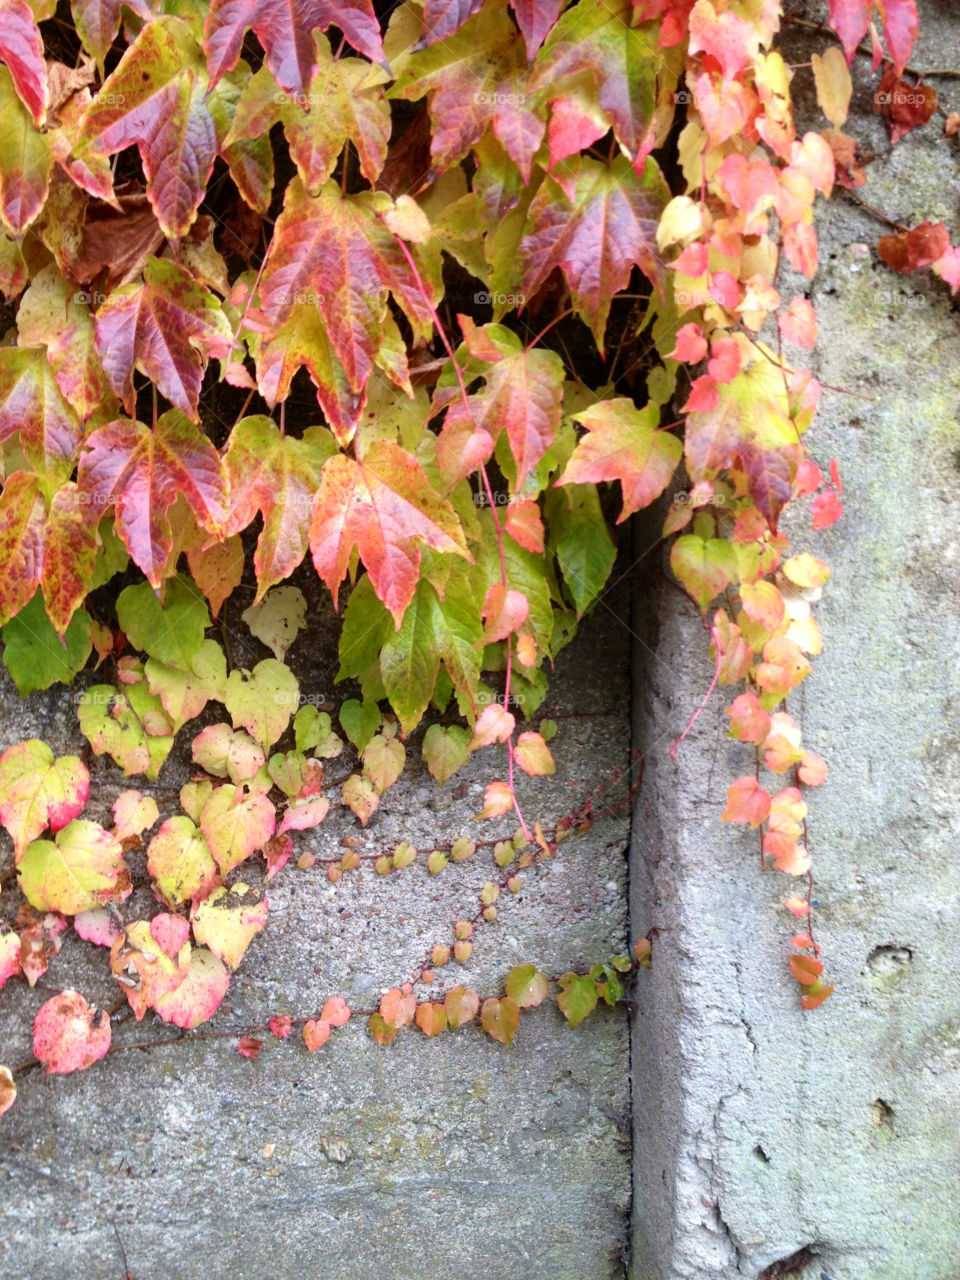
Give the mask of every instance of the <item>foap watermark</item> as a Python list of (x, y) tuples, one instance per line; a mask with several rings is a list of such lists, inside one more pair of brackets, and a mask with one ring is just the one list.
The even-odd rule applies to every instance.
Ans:
[(123, 107), (127, 100), (125, 94), (112, 92), (106, 93), (100, 92), (95, 95), (95, 99), (98, 105), (103, 106), (108, 106)]
[(473, 95), (474, 104), (481, 105), (515, 107), (524, 105), (526, 99), (525, 95), (516, 93), (508, 93), (496, 91), (492, 92), (479, 91)]
[(271, 302), (273, 306), (285, 307), (299, 305), (317, 306), (325, 303), (325, 295), (312, 290), (298, 290), (291, 292), (278, 292), (271, 295)]
[(674, 102), (678, 105), (694, 106), (701, 111), (705, 108), (716, 110), (723, 105), (728, 96), (721, 91), (698, 87), (694, 89), (689, 88), (676, 91), (673, 95)]
[(273, 96), (273, 100), (279, 105), (293, 104), (309, 110), (319, 106), (323, 100), (321, 95), (293, 91), (289, 92), (280, 91)]
[(922, 87), (912, 90), (898, 86), (889, 91), (881, 90), (875, 93), (874, 102), (878, 107), (887, 106), (923, 106), (927, 101), (927, 97)]
[[(503, 491), (494, 491), (492, 495), (493, 499), (492, 505), (502, 507), (518, 504), (524, 501), (522, 495), (508, 493)], [(484, 489), (473, 494), (474, 505), (478, 507), (486, 507), (491, 505), (490, 499)]]
[(881, 307), (912, 306), (922, 306), (927, 304), (927, 298), (922, 293), (918, 292), (907, 293), (899, 290), (886, 289), (874, 290), (871, 296), (871, 300)]
[(702, 291), (674, 290), (674, 301), (678, 307), (689, 309), (709, 305), (713, 300), (708, 292)]
[(332, 710), (335, 704), (323, 692), (315, 692), (307, 693), (300, 691), (295, 694), (282, 690), (277, 690), (273, 695), (272, 699), (277, 706), (300, 707), (309, 705), (321, 710)]
[(716, 507), (726, 506), (726, 499), (724, 494), (718, 493), (699, 492), (693, 491), (680, 491), (673, 494), (673, 502), (677, 505), (687, 505), (698, 507), (709, 505)]
[(73, 295), (73, 302), (79, 304), (83, 303), (94, 307), (98, 307), (107, 301), (107, 295), (96, 291), (78, 290)]
[[(476, 696), (476, 701), (478, 706), (483, 706), (493, 704), (504, 704), (504, 694), (486, 690), (479, 690)], [(513, 693), (508, 695), (506, 700), (509, 705), (521, 705), (522, 699)]]
[(475, 304), (500, 306), (521, 307), (525, 305), (525, 295), (521, 293), (490, 293), (486, 291), (479, 291), (472, 296)]

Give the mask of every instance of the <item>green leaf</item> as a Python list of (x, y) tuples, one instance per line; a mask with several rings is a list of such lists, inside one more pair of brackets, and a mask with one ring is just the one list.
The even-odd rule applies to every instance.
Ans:
[(30, 114), (19, 98), (7, 67), (0, 65), (0, 217), (13, 236), (19, 238), (41, 211), (47, 196), (54, 159), (50, 134), (38, 131)]
[(441, 787), (469, 758), (470, 731), (460, 726), (444, 727), (433, 723), (427, 730), (423, 740), (422, 753), (430, 772)]
[(348, 699), (341, 706), (339, 716), (341, 726), (358, 753), (362, 753), (380, 726), (381, 716), (379, 708), (375, 703), (365, 701), (361, 703), (355, 699)]
[(362, 754), (365, 776), (370, 778), (379, 792), (383, 793), (399, 778), (404, 766), (406, 754), (403, 744), (396, 737), (388, 739), (383, 734), (376, 734), (365, 747)]
[(281, 662), (301, 630), (306, 627), (307, 601), (300, 589), (292, 586), (281, 586), (268, 591), (260, 603), (255, 603), (246, 609), (241, 616), (253, 635), (273, 651), (276, 658)]
[(381, 649), (395, 631), (390, 613), (377, 597), (369, 576), (364, 574), (352, 589), (345, 612), (339, 643), (340, 668), (337, 677), (338, 682), (346, 678), (354, 678), (359, 681), (366, 701), (379, 701), (382, 684), (379, 667)]
[(120, 843), (96, 822), (77, 819), (57, 833), (54, 841), (35, 841), (28, 846), (18, 866), (19, 886), (30, 904), (40, 911), (56, 911), (70, 915), (102, 905), (107, 901), (122, 901), (131, 891), (130, 877), (124, 862)]
[(217, 868), (204, 837), (191, 819), (184, 815), (177, 815), (165, 821), (148, 846), (147, 869), (164, 898), (174, 906), (210, 892), (218, 880)]
[(608, 578), (616, 557), (616, 549), (602, 512), (596, 486), (592, 484), (578, 484), (549, 489), (545, 497), (545, 512), (549, 528), (549, 546), (556, 559), (578, 616), (582, 616), (598, 596)]
[(265, 844), (275, 831), (276, 816), (273, 804), (263, 794), (248, 794), (244, 788), (225, 783), (216, 789), (201, 811), (199, 825), (222, 875), (226, 875)]
[(91, 619), (83, 609), (73, 613), (62, 643), (45, 611), (42, 593), (38, 591), (26, 606), (0, 630), (4, 646), (4, 662), (15, 682), (21, 697), (49, 687), (57, 681), (68, 685), (87, 661), (92, 647), (90, 633)]
[(508, 996), (499, 999), (488, 999), (483, 1002), (481, 1009), (481, 1026), (492, 1038), (505, 1045), (510, 1045), (515, 1037), (519, 1024), (519, 1007), (516, 1001)]
[(179, 731), (183, 724), (200, 714), (210, 700), (222, 701), (227, 677), (225, 655), (220, 645), (212, 640), (203, 640), (189, 670), (163, 663), (152, 657), (145, 663), (145, 673), (151, 694), (159, 697), (165, 710), (173, 722), (175, 731)]
[(687, 591), (703, 609), (730, 584), (738, 580), (739, 574), (736, 556), (733, 548), (729, 542), (717, 538), (706, 540), (693, 534), (679, 537), (670, 551), (670, 563), (674, 573)]
[(243, 727), (267, 750), (277, 741), (287, 727), (299, 702), (299, 686), (292, 672), (276, 659), (264, 659), (251, 672), (234, 670), (227, 679), (224, 702), (235, 727)]
[(570, 972), (558, 979), (557, 1005), (571, 1026), (575, 1028), (594, 1011), (597, 1003), (598, 995), (596, 983), (591, 977)]
[(118, 597), (116, 606), (118, 621), (134, 648), (145, 652), (162, 663), (191, 672), (204, 638), (204, 632), (212, 624), (204, 598), (188, 578), (178, 576), (167, 583), (163, 604), (147, 582), (125, 588)]
[[(109, 754), (128, 776), (142, 772), (151, 780), (155, 779), (173, 744), (173, 726), (159, 699), (150, 694), (147, 685), (142, 679), (123, 685), (122, 692), (108, 685), (98, 685), (85, 690), (79, 697), (78, 713), (81, 729), (97, 755)], [(136, 674), (139, 669), (132, 669), (128, 674)]]
[(548, 995), (548, 982), (545, 976), (537, 971), (534, 965), (522, 965), (512, 969), (505, 982), (505, 991), (521, 1008), (538, 1006)]

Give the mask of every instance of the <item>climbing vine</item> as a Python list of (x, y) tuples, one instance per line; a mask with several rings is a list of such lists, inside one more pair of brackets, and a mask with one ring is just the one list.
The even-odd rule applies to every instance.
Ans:
[[(367, 859), (384, 876), (423, 861), (431, 875), (482, 850), (496, 864), (472, 919), (457, 920), (420, 969), (360, 1012), (333, 995), (315, 1017), (277, 1016), (239, 1039), (242, 1055), (298, 1026), (310, 1051), (362, 1011), (381, 1044), (412, 1023), (429, 1037), (474, 1021), (503, 1044), (551, 989), (570, 1025), (622, 997), (624, 976), (651, 962), (649, 940), (582, 973), (548, 976), (522, 964), (487, 998), (459, 983), (438, 1000), (418, 997), (444, 965), (468, 963), (474, 929), (497, 918), (498, 900), (590, 819), (590, 801), (551, 824), (523, 813), (516, 779), (552, 775), (554, 721), (540, 719), (550, 664), (607, 586), (618, 548), (610, 528), (661, 499), (668, 564), (708, 633), (714, 679), (673, 753), (718, 684), (733, 686), (728, 732), (749, 749), (748, 771), (730, 783), (722, 819), (757, 829), (761, 864), (792, 879), (783, 905), (801, 921), (788, 957), (807, 1010), (831, 995), (814, 933), (807, 791), (828, 777), (787, 706), (823, 643), (812, 611), (830, 575), (824, 561), (790, 544), (779, 522), (788, 502), (807, 508), (812, 529), (828, 529), (842, 514), (841, 476), (806, 447), (821, 387), (801, 362), (818, 334), (806, 284), (817, 270), (816, 197), (864, 185), (866, 159), (843, 129), (853, 88), (848, 64), (866, 49), (894, 142), (938, 111), (937, 94), (908, 67), (916, 29), (915, 0), (830, 0), (823, 54), (792, 68), (776, 45), (783, 16), (778, 0), (409, 0), (386, 13), (367, 0), (272, 5), (259, 0), (1, 1), (0, 278), (10, 328), (0, 354), (0, 617), (5, 663), (22, 696), (85, 674), (77, 700), (82, 735), (126, 777), (155, 783), (179, 734), (211, 706), (223, 711), (191, 738), (195, 775), (164, 817), (150, 793), (118, 787), (110, 828), (82, 816), (91, 787), (87, 763), (33, 738), (0, 755), (0, 820), (12, 838), (18, 926), (0, 937), (0, 981), (40, 979), (68, 929), (107, 950), (121, 1005), (191, 1030), (213, 1017), (247, 946), (269, 919), (262, 883), (318, 860), (294, 843), (340, 803), (365, 827), (403, 771), (413, 743), (441, 787), (478, 751), (492, 762), (480, 820), (510, 817), (515, 834), (420, 851), (408, 844), (324, 860), (334, 884)], [(306, 597), (290, 580), (307, 556), (342, 616), (339, 675), (359, 692), (330, 713), (303, 701), (284, 655), (306, 625)], [(111, 1050), (111, 1017), (65, 989), (39, 1009), (33, 1052), (50, 1073), (84, 1068)], [(941, 225), (885, 235), (877, 252), (898, 271), (929, 267), (956, 290), (960, 258)], [(125, 856), (143, 845), (157, 913), (133, 920), (122, 909), (134, 887)], [(795, 77), (811, 77), (827, 127), (797, 135), (790, 94)], [(274, 653), (247, 671), (232, 664), (225, 610)], [(0, 1112), (16, 1095), (11, 1070), (0, 1067)]]

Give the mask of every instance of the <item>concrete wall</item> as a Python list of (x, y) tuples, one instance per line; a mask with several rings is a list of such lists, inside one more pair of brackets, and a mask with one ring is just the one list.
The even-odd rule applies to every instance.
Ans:
[[(726, 690), (716, 695), (673, 765), (667, 750), (708, 686), (711, 672), (698, 619), (675, 591), (655, 585), (636, 613), (636, 729), (647, 763), (633, 831), (631, 923), (635, 938), (656, 927), (654, 967), (641, 983), (634, 1033), (635, 1186), (632, 1275), (638, 1280), (697, 1280), (794, 1274), (843, 1280), (956, 1280), (960, 1273), (960, 980), (957, 962), (960, 806), (958, 627), (960, 616), (960, 325), (946, 287), (928, 278), (895, 276), (878, 262), (873, 247), (885, 228), (840, 193), (818, 216), (822, 266), (810, 295), (820, 319), (817, 377), (858, 397), (827, 391), (809, 442), (818, 462), (837, 458), (846, 489), (844, 521), (819, 535), (792, 524), (799, 545), (827, 558), (834, 572), (818, 611), (826, 646), (794, 707), (808, 744), (830, 762), (831, 776), (810, 798), (818, 931), (837, 993), (821, 1010), (802, 1013), (784, 959), (792, 918), (778, 906), (793, 882), (776, 872), (758, 874), (756, 834), (718, 823), (728, 782), (744, 771), (744, 749), (724, 737)], [(857, 60), (854, 115), (845, 128), (877, 151), (863, 197), (905, 224), (944, 219), (958, 242), (958, 152), (938, 118), (893, 149), (872, 109), (868, 59)], [(920, 3), (922, 39), (911, 63), (918, 68), (960, 64), (960, 16), (955, 5)], [(795, 39), (789, 61), (802, 64), (823, 39)], [(958, 81), (937, 80), (947, 110), (960, 107)]]

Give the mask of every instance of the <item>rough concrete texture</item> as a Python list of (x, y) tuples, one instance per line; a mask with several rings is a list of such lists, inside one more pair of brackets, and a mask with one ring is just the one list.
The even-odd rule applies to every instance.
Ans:
[[(822, 265), (811, 294), (821, 324), (817, 376), (860, 397), (827, 391), (809, 442), (818, 462), (837, 458), (845, 487), (845, 519), (818, 535), (800, 518), (790, 529), (799, 546), (824, 556), (834, 570), (818, 612), (826, 647), (793, 706), (809, 746), (829, 760), (830, 778), (810, 799), (818, 933), (837, 992), (819, 1011), (803, 1014), (784, 960), (793, 919), (779, 905), (795, 883), (775, 872), (759, 875), (757, 835), (718, 823), (727, 784), (750, 768), (746, 749), (724, 738), (726, 690), (715, 696), (673, 765), (667, 750), (707, 688), (711, 673), (699, 620), (674, 590), (656, 589), (637, 612), (636, 720), (647, 763), (634, 824), (631, 925), (635, 937), (655, 926), (654, 967), (639, 985), (634, 1037), (635, 1199), (632, 1274), (637, 1280), (670, 1280), (797, 1275), (835, 1280), (956, 1280), (960, 1273), (960, 983), (957, 978), (958, 833), (960, 541), (957, 410), (960, 403), (960, 328), (947, 289), (927, 276), (898, 277), (879, 264), (873, 246), (885, 227), (840, 193), (818, 216)], [(905, 224), (945, 219), (957, 243), (957, 150), (937, 118), (893, 149), (871, 107), (869, 60), (857, 59), (854, 114), (845, 128), (877, 151), (863, 198)], [(958, 65), (960, 21), (956, 5), (921, 3), (916, 68)], [(957, 80), (937, 80), (947, 110), (960, 107)], [(822, 39), (796, 41), (789, 61), (803, 64)]]
[[(123, 1274), (114, 1221), (134, 1280), (363, 1280), (367, 1277), (543, 1277), (547, 1280), (605, 1280), (620, 1273), (630, 1196), (628, 1035), (624, 1015), (606, 1009), (572, 1032), (552, 1004), (525, 1014), (514, 1046), (505, 1050), (472, 1026), (430, 1041), (410, 1028), (384, 1049), (357, 1018), (309, 1056), (296, 1033), (286, 1042), (268, 1036), (255, 1063), (238, 1055), (236, 1038), (188, 1040), (151, 1016), (115, 1026), (114, 1044), (175, 1040), (149, 1052), (123, 1051), (74, 1076), (19, 1075), (20, 1096), (0, 1128), (0, 1274), (7, 1280), (108, 1280)], [(269, 887), (271, 918), (246, 955), (211, 1029), (232, 1032), (283, 1013), (310, 1017), (335, 993), (357, 1007), (375, 1007), (381, 992), (417, 969), (434, 942), (447, 940), (453, 921), (476, 910), (477, 892), (496, 870), (488, 849), (432, 878), (422, 864), (382, 879), (368, 870), (330, 886), (323, 867), (285, 869)], [(486, 994), (498, 994), (510, 966), (531, 960), (554, 975), (625, 950), (627, 805), (611, 813), (608, 793), (589, 835), (568, 840), (548, 867), (527, 872), (520, 895), (502, 902), (499, 921), (477, 933), (474, 956), (465, 968), (451, 962), (421, 997), (463, 982)], [(528, 811), (551, 822), (628, 762), (628, 633), (604, 615), (561, 657), (549, 700), (561, 712), (556, 777), (527, 786)], [(367, 830), (367, 850), (409, 839), (420, 847), (478, 830), (472, 820), (495, 761), (476, 760), (441, 793), (423, 771), (391, 790)], [(53, 991), (72, 985), (103, 1008), (117, 997), (104, 957), (71, 934), (34, 992), (19, 979), (7, 984), (0, 1002), (0, 1058), (12, 1065), (29, 1058), (32, 1016)], [(62, 752), (83, 746), (69, 692), (59, 690), (21, 702), (7, 680), (0, 689), (2, 746), (32, 734)], [(335, 633), (314, 586), (311, 630), (288, 655), (307, 697), (340, 700), (352, 691), (333, 685)], [(320, 829), (299, 837), (298, 846), (327, 854), (360, 827), (347, 809), (335, 809)], [(112, 763), (96, 762), (92, 814), (104, 817), (121, 781)], [(183, 755), (164, 766), (156, 792), (168, 799), (189, 773)], [(265, 654), (239, 627), (230, 634), (236, 663), (250, 665)], [(15, 910), (19, 894), (8, 890), (0, 903), (5, 921)], [(150, 905), (144, 889), (124, 909)]]

